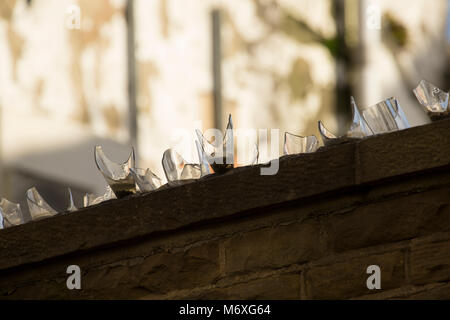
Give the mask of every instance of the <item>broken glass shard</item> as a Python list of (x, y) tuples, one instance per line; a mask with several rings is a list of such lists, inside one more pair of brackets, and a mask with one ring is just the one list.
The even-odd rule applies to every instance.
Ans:
[(373, 135), (373, 132), (368, 124), (362, 116), (356, 104), (355, 100), (352, 96), (351, 99), (352, 122), (345, 136), (338, 137), (325, 128), (324, 124), (320, 120), (318, 125), (320, 134), (325, 146), (336, 143), (340, 143), (353, 140), (362, 138)]
[(338, 139), (338, 137), (332, 133), (323, 125), (322, 121), (319, 120), (318, 123), (318, 129), (321, 136), (323, 142), (325, 146), (332, 144), (333, 142), (334, 141)]
[[(319, 143), (317, 138), (313, 135), (304, 137), (305, 136), (300, 136), (285, 132), (284, 143), (284, 155), (288, 155), (304, 153), (308, 153), (315, 152), (318, 148)], [(322, 130), (326, 130), (322, 124)]]
[(223, 142), (223, 150), (222, 154), (226, 155), (225, 156), (225, 165), (230, 164), (232, 168), (233, 167), (234, 161), (234, 143), (233, 128), (232, 117), (230, 113), (229, 116), (227, 125)]
[(394, 131), (405, 129), (410, 127), (409, 123), (398, 101), (394, 98), (390, 98), (371, 106), (363, 109), (362, 114), (364, 119), (374, 134), (379, 134)]
[(179, 184), (180, 180), (184, 182), (200, 178), (201, 176), (201, 170), (200, 165), (196, 164), (188, 164), (176, 151), (172, 149), (168, 149), (163, 153), (162, 163), (163, 169), (169, 185)]
[(199, 130), (195, 130), (199, 141), (202, 148), (202, 160), (204, 156), (204, 158), (210, 165), (215, 173), (223, 173), (234, 167), (234, 143), (233, 130), (232, 117), (230, 113), (228, 120), (228, 122), (222, 141), (220, 139), (216, 139), (212, 143), (207, 140)]
[(373, 135), (372, 131), (366, 122), (361, 116), (358, 108), (355, 101), (354, 97), (352, 95), (351, 100), (352, 117), (352, 121), (349, 131), (348, 129), (347, 137), (356, 138), (362, 138)]
[(108, 186), (107, 185), (105, 194), (101, 196), (97, 197), (95, 195), (91, 194), (86, 194), (84, 197), (83, 201), (84, 203), (84, 207), (86, 207), (100, 203), (108, 200), (115, 199), (116, 199), (116, 197), (112, 190), (110, 186)]
[[(201, 173), (201, 177), (211, 174), (211, 167), (208, 161), (207, 155), (206, 154), (202, 147), (200, 142), (197, 139), (195, 142), (199, 159)], [(202, 134), (196, 131), (198, 136), (200, 134)], [(200, 136), (199, 139), (201, 139)]]
[(253, 148), (250, 157), (251, 160), (250, 164), (252, 165), (254, 165), (258, 164), (259, 158), (259, 148), (257, 143), (256, 142), (253, 146)]
[(160, 178), (153, 173), (150, 169), (133, 168), (131, 169), (130, 169), (134, 177), (134, 179), (138, 187), (141, 192), (149, 192), (158, 189), (162, 184), (162, 182)]
[(95, 201), (97, 199), (93, 194), (89, 194), (87, 193), (84, 195), (83, 202), (84, 207), (88, 207), (95, 204), (100, 203)]
[(24, 220), (20, 205), (15, 203), (11, 202), (4, 198), (2, 198), (0, 202), (0, 229), (6, 228), (17, 225), (23, 224)]
[(123, 163), (116, 163), (108, 159), (105, 155), (103, 151), (101, 146), (95, 146), (95, 161), (98, 168), (113, 191), (118, 198), (124, 197), (124, 196), (135, 193), (136, 191), (135, 183), (133, 175), (130, 169), (135, 167), (135, 159), (134, 148), (133, 148), (127, 161)]
[(72, 192), (70, 188), (68, 188), (69, 196), (69, 207), (68, 205), (67, 211), (72, 212), (77, 211), (77, 209), (74, 203)]
[(28, 189), (26, 193), (26, 199), (28, 204), (29, 210), (32, 220), (37, 220), (53, 216), (57, 214), (57, 211), (52, 208), (43, 198), (38, 192), (36, 188), (32, 187), (32, 188)]
[(181, 170), (181, 175), (180, 180), (187, 180), (194, 179), (198, 179), (201, 177), (201, 173), (200, 166), (197, 164), (185, 164), (182, 171)]
[(433, 113), (443, 113), (448, 111), (449, 97), (449, 93), (444, 91), (427, 81), (422, 80), (417, 87), (413, 91), (416, 97), (420, 103), (428, 112)]

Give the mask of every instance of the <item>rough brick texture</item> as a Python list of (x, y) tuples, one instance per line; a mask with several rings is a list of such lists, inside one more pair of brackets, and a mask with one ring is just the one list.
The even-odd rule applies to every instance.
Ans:
[[(321, 149), (317, 153), (281, 157), (279, 174), (272, 176), (259, 176), (260, 166), (238, 168), (221, 176), (211, 176), (189, 184), (108, 202), (74, 212), (0, 231), (0, 297), (4, 299), (38, 298), (63, 299), (91, 298), (166, 299), (450, 299), (450, 118), (424, 126)], [(68, 290), (66, 286), (66, 267), (73, 264), (80, 265), (82, 290)], [(378, 265), (381, 269), (381, 290), (369, 290), (366, 285), (368, 265)]]

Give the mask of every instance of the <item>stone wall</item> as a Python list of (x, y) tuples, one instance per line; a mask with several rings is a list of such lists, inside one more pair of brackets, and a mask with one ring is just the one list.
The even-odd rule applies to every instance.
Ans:
[[(222, 176), (211, 176), (193, 183), (101, 204), (63, 215), (0, 231), (0, 297), (4, 299), (40, 298), (209, 299), (395, 299), (450, 298), (450, 119), (419, 127), (368, 138), (358, 142), (322, 148), (316, 153), (282, 157), (278, 174), (273, 176), (260, 176), (260, 166), (238, 168)], [(81, 290), (68, 290), (66, 268), (74, 264), (81, 267)], [(381, 270), (381, 290), (368, 290), (366, 268), (377, 264)]]

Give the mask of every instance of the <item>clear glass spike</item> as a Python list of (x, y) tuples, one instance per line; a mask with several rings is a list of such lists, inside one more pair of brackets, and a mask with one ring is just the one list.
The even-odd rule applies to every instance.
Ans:
[(86, 194), (84, 197), (83, 201), (84, 203), (84, 207), (86, 207), (100, 203), (108, 200), (115, 199), (116, 199), (116, 197), (112, 190), (110, 186), (108, 186), (107, 185), (105, 194), (101, 196), (97, 197), (95, 195), (91, 194)]
[(124, 197), (124, 196), (135, 193), (136, 191), (135, 183), (133, 175), (130, 169), (135, 167), (135, 159), (134, 148), (133, 148), (127, 161), (123, 163), (119, 164), (112, 161), (107, 158), (104, 153), (101, 146), (95, 146), (95, 161), (98, 168), (104, 177), (106, 181), (110, 186), (112, 190), (118, 198)]
[(78, 210), (75, 205), (74, 202), (72, 192), (70, 188), (68, 188), (69, 196), (69, 207), (68, 205), (67, 211), (72, 212), (76, 211)]
[(355, 101), (354, 97), (352, 95), (351, 99), (352, 117), (352, 123), (349, 130), (347, 134), (347, 137), (356, 138), (362, 138), (373, 135), (372, 131), (366, 122), (361, 116), (358, 108)]
[(259, 158), (259, 148), (257, 143), (256, 142), (253, 146), (253, 148), (251, 156), (252, 162), (251, 160), (251, 165), (255, 165), (258, 164)]
[(230, 113), (228, 120), (227, 126), (224, 134), (223, 141), (214, 141), (214, 144), (210, 143), (203, 135), (198, 129), (196, 132), (197, 136), (202, 148), (204, 159), (209, 163), (215, 173), (222, 173), (234, 167), (234, 145), (233, 128), (232, 117)]
[(57, 214), (57, 211), (55, 210), (44, 200), (35, 187), (31, 187), (33, 188), (28, 189), (26, 193), (26, 197), (30, 213), (32, 220), (37, 220), (53, 216)]
[(171, 185), (178, 184), (179, 181), (186, 180), (190, 180), (197, 179), (201, 177), (201, 170), (200, 165), (196, 164), (188, 164), (174, 149), (169, 149), (164, 152), (162, 160), (162, 164), (165, 175), (170, 186)]
[(181, 173), (180, 181), (181, 180), (186, 180), (195, 179), (199, 179), (201, 176), (201, 170), (199, 165), (197, 164), (185, 164)]
[(88, 207), (97, 203), (99, 203), (100, 202), (95, 202), (96, 198), (93, 194), (87, 193), (84, 195), (83, 202), (84, 207)]
[(425, 107), (428, 112), (437, 113), (442, 113), (448, 111), (449, 97), (449, 93), (442, 90), (429, 82), (423, 79), (413, 91), (416, 97), (422, 106)]
[(319, 120), (318, 123), (318, 129), (322, 139), (324, 145), (328, 145), (333, 141), (331, 140), (337, 139), (337, 136), (332, 133), (327, 129), (325, 127), (322, 122), (322, 121)]
[(23, 224), (24, 220), (20, 205), (15, 203), (11, 202), (4, 198), (2, 198), (0, 202), (0, 229), (6, 228), (17, 225)]
[[(352, 122), (345, 136), (338, 137), (327, 130), (321, 121), (319, 121), (319, 131), (321, 135), (324, 145), (328, 145), (337, 141), (342, 141), (354, 139), (360, 139), (369, 136), (373, 135), (373, 132), (369, 125), (366, 121), (361, 115), (360, 111), (356, 104), (354, 97), (352, 96), (350, 101), (352, 113)], [(334, 140), (338, 138), (340, 140)]]
[(367, 108), (363, 109), (362, 114), (364, 119), (374, 134), (379, 134), (394, 131), (405, 129), (410, 127), (409, 123), (401, 107), (398, 102), (395, 98), (389, 98), (374, 105)]
[(232, 117), (230, 113), (229, 115), (228, 121), (227, 125), (224, 138), (223, 147), (224, 153), (223, 151), (224, 156), (225, 154), (226, 160), (225, 164), (231, 164), (233, 167), (234, 161), (234, 143), (233, 128)]
[(134, 179), (138, 187), (141, 192), (149, 192), (157, 189), (161, 187), (162, 183), (161, 179), (153, 173), (150, 169), (132, 168), (130, 169), (134, 177)]
[(198, 138), (195, 142), (198, 154), (200, 166), (201, 173), (201, 177), (211, 174), (211, 167), (208, 161), (208, 159), (203, 147), (199, 141), (199, 140), (202, 141), (203, 137), (200, 132), (201, 131), (196, 130), (196, 131)]
[[(285, 132), (284, 141), (284, 155), (288, 155), (304, 153), (310, 153), (314, 152), (318, 149), (319, 143), (318, 139), (314, 135), (310, 136), (300, 136)], [(326, 130), (323, 125), (322, 126), (322, 130)]]

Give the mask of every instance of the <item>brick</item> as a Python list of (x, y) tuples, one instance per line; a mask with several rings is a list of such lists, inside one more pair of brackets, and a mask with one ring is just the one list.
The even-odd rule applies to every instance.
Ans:
[(418, 242), (413, 242), (410, 259), (411, 280), (415, 283), (427, 283), (450, 280), (450, 240), (445, 241), (425, 243)]
[(339, 214), (326, 217), (323, 221), (329, 249), (338, 252), (392, 242), (404, 240), (437, 232), (450, 230), (450, 187), (406, 196), (401, 196), (380, 202), (371, 203), (357, 207), (353, 211), (346, 214)]
[[(219, 274), (218, 260), (219, 256), (217, 242), (211, 242), (179, 252), (164, 252), (145, 257), (124, 259), (117, 262), (93, 268), (85, 268), (81, 264), (82, 275), (81, 280), (82, 290), (68, 290), (65, 283), (66, 279), (65, 269), (61, 267), (61, 277), (47, 280), (24, 283), (15, 288), (12, 283), (0, 291), (4, 298), (21, 299), (39, 299), (60, 298), (69, 299), (90, 298), (113, 299), (133, 299), (149, 294), (162, 294), (175, 289), (187, 289), (209, 284), (215, 282)], [(9, 296), (5, 295), (9, 292)]]
[(370, 294), (362, 296), (356, 298), (352, 298), (352, 300), (395, 300), (416, 299), (414, 298), (421, 299), (418, 297), (424, 297), (422, 298), (437, 296), (441, 293), (445, 296), (445, 292), (447, 289), (445, 288), (446, 284), (438, 283), (434, 283), (421, 286), (408, 285), (390, 290), (382, 290), (382, 292)]
[(225, 241), (224, 245), (225, 251), (225, 272), (230, 273), (267, 268), (277, 268), (295, 263), (300, 263), (317, 258), (322, 254), (319, 240), (320, 232), (320, 226), (318, 222), (313, 220), (308, 220), (301, 223), (298, 222), (287, 225), (281, 225), (271, 228), (266, 228), (241, 234)]
[(299, 300), (301, 288), (300, 274), (281, 274), (258, 279), (242, 283), (238, 283), (225, 287), (221, 287), (208, 289), (198, 292), (172, 296), (173, 299), (215, 299), (254, 300)]
[(255, 280), (248, 283), (239, 284), (229, 287), (224, 290), (226, 299), (238, 299), (273, 300), (285, 300), (300, 299), (300, 289), (301, 287), (299, 274), (291, 274), (287, 275), (279, 275), (267, 278)]
[(411, 300), (450, 300), (450, 284), (448, 283), (446, 284), (440, 285), (423, 291), (402, 297), (402, 299)]
[[(405, 281), (404, 253), (401, 251), (355, 258), (345, 261), (332, 263), (326, 266), (314, 267), (310, 270), (306, 270), (306, 294), (309, 299), (342, 299), (360, 296), (373, 293), (378, 293), (382, 290), (386, 290), (401, 286)], [(381, 290), (369, 290), (366, 284), (367, 278), (371, 275), (366, 273), (367, 267), (371, 265), (378, 265), (381, 270)]]

